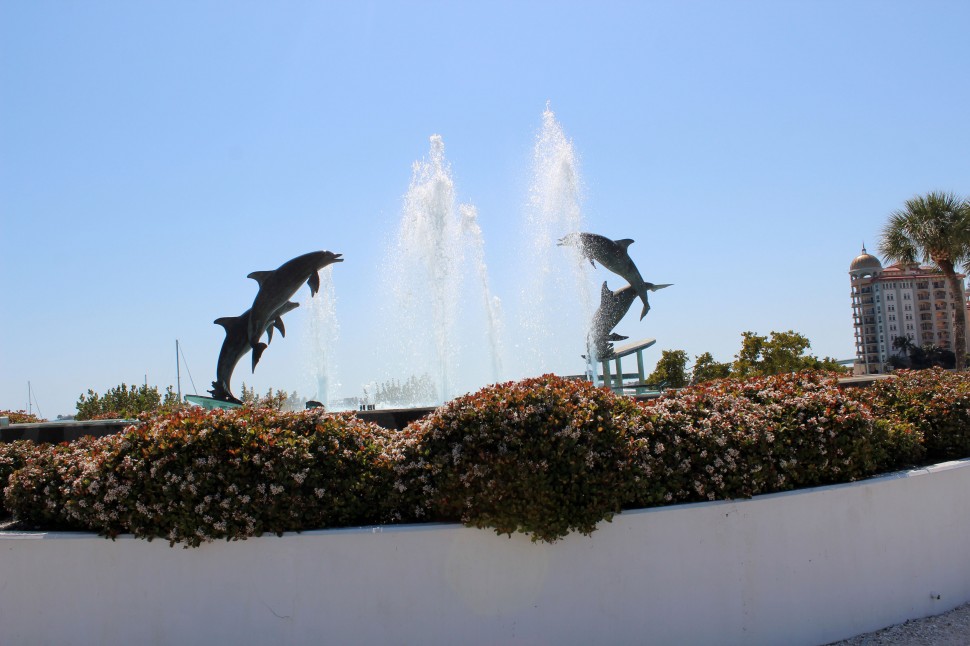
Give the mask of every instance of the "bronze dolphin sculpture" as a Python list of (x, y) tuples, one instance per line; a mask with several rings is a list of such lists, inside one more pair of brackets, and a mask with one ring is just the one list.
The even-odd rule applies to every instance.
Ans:
[(626, 339), (627, 337), (612, 333), (613, 329), (627, 313), (637, 295), (631, 286), (627, 285), (614, 292), (609, 289), (606, 281), (604, 281), (601, 290), (601, 304), (594, 314), (589, 336), (589, 342), (595, 350), (595, 355), (598, 360), (610, 358), (613, 353), (612, 342)]
[(558, 241), (558, 246), (573, 246), (578, 248), (584, 257), (588, 258), (591, 264), (595, 267), (595, 261), (599, 261), (602, 266), (626, 280), (643, 303), (640, 319), (642, 320), (650, 309), (647, 292), (654, 291), (670, 286), (671, 284), (656, 285), (645, 282), (642, 278), (638, 269), (628, 254), (628, 248), (634, 241), (630, 239), (613, 240), (597, 234), (581, 232), (568, 234)]
[[(217, 362), (217, 376), (216, 381), (212, 382), (213, 389), (209, 391), (213, 398), (234, 403), (243, 403), (232, 394), (230, 386), (231, 377), (237, 363), (250, 349), (248, 332), (251, 310), (248, 310), (238, 317), (222, 317), (213, 322), (224, 327), (226, 334)], [(285, 328), (281, 316), (299, 306), (296, 302), (287, 302), (275, 313), (275, 317), (271, 320), (265, 330), (268, 336), (267, 340), (271, 342), (274, 328), (279, 330), (280, 334), (285, 337)]]
[(336, 262), (342, 262), (341, 254), (336, 254), (329, 251), (316, 251), (299, 256), (288, 261), (275, 270), (252, 272), (247, 276), (259, 282), (259, 290), (252, 305), (247, 329), (247, 336), (252, 352), (252, 365), (253, 371), (266, 345), (259, 340), (263, 333), (269, 326), (279, 310), (293, 296), (305, 280), (311, 291), (311, 296), (316, 294), (320, 285), (318, 270)]

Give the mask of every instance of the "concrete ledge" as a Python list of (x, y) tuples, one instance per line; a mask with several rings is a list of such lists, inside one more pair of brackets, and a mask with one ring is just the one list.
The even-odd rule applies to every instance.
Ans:
[(114, 542), (86, 534), (0, 533), (0, 631), (4, 643), (111, 644), (319, 643), (482, 644), (822, 644), (910, 619), (940, 613), (970, 600), (970, 461), (964, 460), (860, 482), (742, 500), (627, 511), (586, 538), (577, 534), (551, 545), (453, 525), (418, 525), (319, 531), (209, 544), (197, 549), (170, 548), (167, 543), (123, 537)]
[(66, 421), (12, 424), (7, 427), (0, 429), (0, 442), (10, 442), (24, 439), (36, 442), (55, 444), (68, 441), (73, 441), (83, 436), (101, 437), (120, 432), (129, 426), (141, 422), (133, 419), (120, 419), (116, 420)]

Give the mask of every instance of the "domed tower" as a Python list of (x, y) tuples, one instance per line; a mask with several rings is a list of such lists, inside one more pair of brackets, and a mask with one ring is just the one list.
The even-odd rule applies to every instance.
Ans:
[(883, 372), (883, 358), (880, 353), (881, 313), (879, 309), (879, 295), (874, 293), (874, 282), (883, 269), (879, 259), (869, 254), (863, 244), (862, 251), (851, 263), (849, 268), (856, 354), (854, 370), (855, 374), (873, 374)]
[(861, 253), (850, 264), (849, 272), (852, 279), (860, 278), (877, 274), (882, 270), (882, 266), (879, 260), (874, 256), (868, 253), (863, 243)]

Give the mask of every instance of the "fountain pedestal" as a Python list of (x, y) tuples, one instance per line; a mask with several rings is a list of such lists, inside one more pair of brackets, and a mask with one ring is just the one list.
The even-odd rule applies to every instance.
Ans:
[[(630, 388), (634, 389), (637, 395), (642, 394), (650, 389), (645, 380), (645, 372), (642, 351), (656, 344), (656, 339), (644, 339), (622, 345), (615, 348), (611, 357), (602, 361), (603, 377), (603, 384), (618, 392)], [(621, 359), (634, 354), (636, 355), (638, 368), (637, 375), (637, 380), (635, 384), (624, 385)], [(615, 372), (611, 375), (610, 364), (611, 360), (615, 365)]]

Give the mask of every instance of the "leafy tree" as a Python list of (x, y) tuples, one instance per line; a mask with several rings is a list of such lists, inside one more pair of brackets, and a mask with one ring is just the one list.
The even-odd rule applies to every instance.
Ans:
[(713, 357), (710, 352), (705, 352), (695, 358), (695, 362), (692, 370), (691, 383), (698, 384), (713, 380), (730, 376), (731, 372), (731, 364), (718, 362)]
[(132, 418), (143, 412), (153, 412), (161, 410), (171, 410), (180, 407), (179, 399), (172, 386), (168, 386), (163, 397), (155, 386), (150, 387), (146, 384), (141, 386), (128, 386), (124, 383), (109, 390), (102, 396), (90, 389), (79, 397), (76, 407), (75, 420), (85, 420), (115, 418)]
[(764, 346), (767, 341), (767, 337), (757, 335), (753, 332), (747, 331), (742, 333), (742, 346), (735, 358), (731, 371), (733, 376), (744, 377), (764, 374), (761, 370), (763, 362), (763, 352)]
[(903, 355), (897, 354), (891, 356), (888, 362), (894, 369), (905, 368), (920, 370), (936, 367), (951, 369), (955, 367), (956, 358), (955, 353), (945, 347), (928, 344), (917, 346), (907, 337), (902, 336), (894, 338), (892, 346), (894, 350), (901, 351)]
[(274, 391), (271, 386), (265, 395), (261, 396), (257, 395), (254, 388), (247, 388), (244, 382), (241, 387), (241, 395), (240, 399), (245, 407), (254, 408), (267, 408), (278, 411), (291, 410), (301, 410), (305, 407), (306, 399), (299, 396), (295, 391), (289, 395), (284, 391), (280, 390)]
[(660, 358), (654, 370), (647, 378), (647, 382), (653, 384), (663, 383), (669, 388), (680, 388), (686, 386), (689, 381), (686, 368), (688, 354), (682, 350), (663, 350)]
[[(917, 196), (905, 202), (904, 208), (893, 212), (883, 230), (879, 248), (880, 254), (887, 260), (904, 263), (927, 262), (934, 264), (945, 278), (952, 296), (960, 294), (960, 283), (954, 267), (962, 263), (966, 271), (970, 260), (970, 201), (952, 193), (931, 192), (923, 196)], [(958, 303), (955, 312), (955, 367), (961, 371), (965, 364), (966, 332), (966, 310), (963, 303)]]
[(812, 369), (847, 372), (835, 359), (828, 357), (822, 359), (803, 353), (810, 348), (810, 342), (805, 336), (790, 330), (786, 332), (771, 332), (770, 337), (760, 336), (753, 332), (744, 332), (742, 336), (742, 346), (735, 358), (731, 371), (731, 376), (738, 377), (763, 376), (795, 372)]

